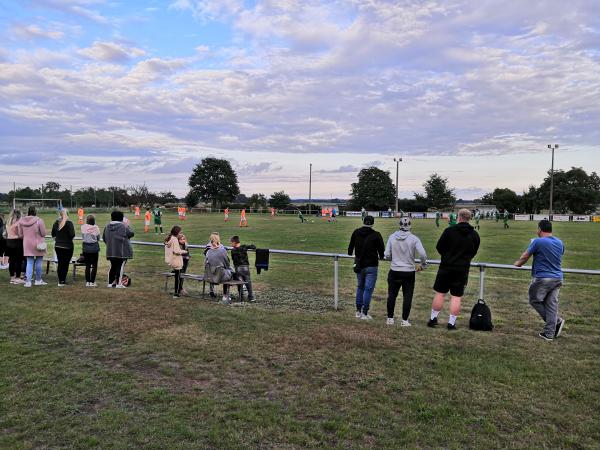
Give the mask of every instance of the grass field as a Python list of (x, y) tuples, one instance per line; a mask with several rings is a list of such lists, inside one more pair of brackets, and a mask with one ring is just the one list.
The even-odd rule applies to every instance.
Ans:
[[(528, 273), (506, 271), (488, 271), (486, 295), (497, 328), (491, 334), (468, 331), (468, 315), (478, 289), (474, 271), (456, 332), (427, 328), (435, 266), (418, 276), (410, 328), (385, 326), (386, 262), (380, 269), (371, 322), (357, 321), (353, 314), (354, 276), (349, 259), (341, 262), (341, 310), (333, 311), (333, 263), (328, 259), (271, 255), (270, 271), (253, 276), (258, 302), (253, 305), (227, 307), (199, 299), (174, 300), (160, 290), (163, 281), (157, 274), (166, 269), (161, 248), (134, 247), (135, 258), (127, 267), (135, 282), (129, 290), (86, 289), (82, 278), (68, 288), (56, 288), (56, 273), (48, 274), (49, 286), (29, 289), (8, 285), (8, 272), (0, 271), (0, 448), (370, 448), (600, 448), (600, 302), (597, 295), (600, 278), (569, 275), (561, 292), (561, 312), (568, 322), (562, 337), (549, 344), (536, 337), (542, 323), (527, 303)], [(261, 247), (345, 253), (351, 232), (360, 220), (341, 218), (338, 224), (316, 223), (300, 224), (296, 217), (249, 217), (250, 228), (240, 230), (235, 222), (224, 224), (220, 215), (191, 215), (183, 227), (191, 243), (204, 243), (214, 229), (227, 239), (234, 234)], [(511, 223), (511, 230), (504, 231), (501, 223), (483, 221), (481, 232), (482, 247), (476, 260), (510, 264), (521, 254), (536, 231), (534, 222)], [(600, 224), (556, 224), (555, 231), (566, 243), (565, 267), (600, 269)], [(434, 244), (441, 231), (430, 221), (414, 221), (413, 231), (422, 238), (430, 259), (438, 259)], [(385, 237), (395, 229), (396, 221), (380, 219), (375, 226)], [(135, 221), (136, 239), (159, 242), (161, 237), (142, 233), (143, 226)], [(199, 251), (193, 254), (189, 272), (201, 273), (203, 259)], [(165, 217), (166, 229), (177, 222), (174, 214)], [(107, 265), (100, 266), (99, 280), (105, 280)], [(101, 226), (107, 222), (107, 214), (97, 216)], [(54, 218), (44, 215), (48, 227)]]

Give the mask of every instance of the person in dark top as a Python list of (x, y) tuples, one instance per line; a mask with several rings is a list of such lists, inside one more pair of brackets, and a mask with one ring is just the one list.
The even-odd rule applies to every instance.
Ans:
[[(230, 240), (232, 247), (231, 253), (237, 279), (244, 281), (248, 294), (248, 299), (251, 303), (255, 301), (252, 285), (247, 251), (250, 249), (255, 250), (256, 246), (251, 244), (249, 245), (241, 245), (239, 236), (233, 236)], [(243, 301), (243, 285), (238, 285), (238, 292), (240, 301)]]
[(53, 225), (51, 234), (55, 239), (55, 250), (58, 262), (57, 265), (58, 287), (62, 287), (66, 285), (66, 279), (74, 249), (73, 240), (75, 236), (74, 224), (68, 219), (68, 211), (64, 208), (60, 210), (60, 216)]
[(456, 330), (456, 318), (460, 314), (461, 301), (468, 279), (471, 260), (477, 253), (480, 243), (479, 235), (469, 223), (472, 213), (466, 209), (461, 209), (458, 213), (458, 222), (455, 226), (446, 228), (438, 240), (436, 248), (441, 256), (441, 261), (433, 288), (435, 292), (430, 319), (427, 325), (435, 328), (438, 324), (438, 316), (444, 304), (445, 296), (449, 291), (451, 295), (450, 306), (450, 314), (447, 326), (448, 330)]
[(379, 260), (383, 260), (385, 248), (381, 234), (373, 229), (374, 219), (371, 215), (366, 215), (363, 220), (363, 226), (355, 230), (352, 234), (348, 249), (348, 255), (355, 255), (354, 271), (357, 275), (356, 308), (355, 317), (364, 320), (370, 320), (373, 318), (368, 314), (372, 296), (375, 286), (377, 278)]

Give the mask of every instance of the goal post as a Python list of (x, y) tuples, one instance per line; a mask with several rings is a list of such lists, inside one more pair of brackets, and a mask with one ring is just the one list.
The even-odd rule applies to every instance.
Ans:
[(51, 208), (62, 209), (62, 200), (60, 199), (45, 198), (41, 199), (40, 198), (36, 199), (23, 198), (13, 197), (13, 210), (16, 209), (18, 204), (23, 206), (30, 205), (38, 206), (42, 208), (44, 207), (44, 204), (48, 204), (47, 208)]

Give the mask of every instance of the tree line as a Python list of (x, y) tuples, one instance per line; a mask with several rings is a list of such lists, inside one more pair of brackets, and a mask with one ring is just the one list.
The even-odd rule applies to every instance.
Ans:
[[(554, 170), (553, 210), (557, 213), (589, 214), (595, 211), (600, 204), (600, 177), (594, 172), (588, 174), (583, 168), (573, 167), (569, 170)], [(350, 208), (357, 210), (363, 207), (375, 210), (385, 210), (395, 206), (395, 188), (389, 172), (375, 167), (369, 167), (359, 171), (357, 183), (352, 182)], [(549, 170), (547, 175), (540, 186), (531, 185), (527, 190), (519, 194), (508, 188), (497, 188), (474, 201), (484, 204), (495, 205), (498, 210), (507, 210), (513, 213), (538, 213), (549, 206), (551, 178), (552, 174)], [(442, 210), (454, 207), (457, 201), (454, 189), (449, 186), (448, 179), (434, 173), (423, 184), (423, 192), (414, 192), (414, 199), (399, 199), (399, 209), (410, 211)]]

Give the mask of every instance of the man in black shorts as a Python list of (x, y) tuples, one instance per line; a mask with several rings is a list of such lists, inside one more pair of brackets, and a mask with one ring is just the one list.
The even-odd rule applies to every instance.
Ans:
[(443, 306), (446, 295), (449, 291), (451, 296), (450, 305), (450, 314), (447, 327), (450, 331), (456, 329), (456, 319), (460, 312), (461, 301), (468, 279), (471, 260), (477, 253), (480, 243), (479, 235), (469, 223), (472, 213), (466, 209), (461, 209), (458, 213), (458, 225), (446, 228), (442, 234), (436, 246), (437, 251), (441, 254), (441, 262), (433, 288), (435, 292), (430, 319), (427, 325), (435, 328), (438, 324), (438, 316)]

